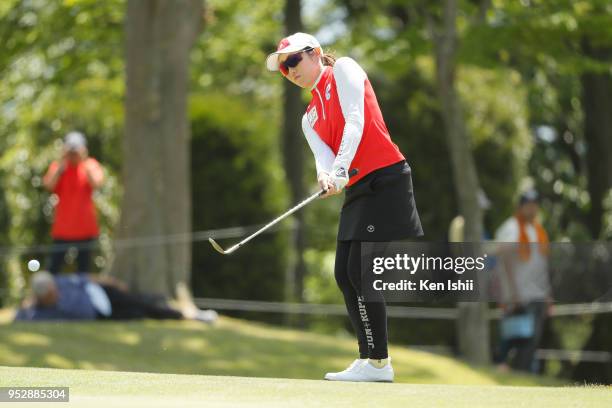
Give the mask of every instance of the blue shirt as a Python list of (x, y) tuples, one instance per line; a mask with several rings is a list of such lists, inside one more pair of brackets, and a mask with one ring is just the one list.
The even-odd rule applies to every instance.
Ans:
[(86, 286), (90, 281), (85, 275), (68, 275), (55, 277), (55, 281), (59, 294), (57, 303), (50, 307), (35, 306), (31, 308), (24, 309), (20, 309), (16, 315), (15, 320), (91, 320), (96, 319), (97, 314), (89, 295), (86, 290)]

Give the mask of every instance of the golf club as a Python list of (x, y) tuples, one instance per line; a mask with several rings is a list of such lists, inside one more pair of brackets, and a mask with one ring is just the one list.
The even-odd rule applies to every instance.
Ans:
[[(208, 239), (215, 250), (224, 255), (229, 255), (246, 243), (258, 235), (277, 223), (326, 193), (327, 190), (322, 189), (304, 200), (284, 213), (268, 223), (264, 226), (252, 234), (233, 246), (225, 250), (211, 237)], [(354, 169), (349, 173), (349, 177), (352, 177), (358, 173), (358, 169)]]

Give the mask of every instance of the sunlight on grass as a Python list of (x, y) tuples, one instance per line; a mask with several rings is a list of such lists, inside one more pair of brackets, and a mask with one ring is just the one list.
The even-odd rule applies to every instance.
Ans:
[(466, 384), (496, 384), (497, 382), (488, 376), (477, 372), (467, 365), (459, 361), (443, 356), (439, 356), (434, 354), (402, 348), (395, 348), (391, 350), (394, 367), (398, 362), (407, 363), (408, 369), (405, 371), (398, 371), (398, 377), (407, 381), (429, 383)]
[[(355, 339), (331, 336), (222, 317), (214, 327), (199, 322), (187, 321), (73, 322), (59, 322), (19, 323), (0, 326), (0, 365), (111, 370), (166, 373), (321, 379), (325, 372), (342, 370), (357, 356)], [(490, 368), (476, 368), (450, 356), (433, 354), (391, 344), (390, 349), (397, 382), (489, 385), (494, 384), (535, 385), (563, 385), (561, 381), (549, 378), (512, 374), (501, 375)]]
[(61, 368), (75, 368), (75, 364), (71, 361), (64, 357), (54, 353), (48, 353), (44, 355), (44, 360), (47, 365), (52, 367)]
[(181, 341), (180, 346), (182, 348), (186, 350), (194, 352), (203, 351), (207, 347), (208, 343), (207, 341), (201, 338), (191, 337), (192, 338), (187, 338)]
[(16, 366), (26, 365), (27, 361), (27, 357), (23, 354), (15, 351), (4, 344), (0, 343), (0, 358), (2, 362), (1, 364)]
[(188, 337), (184, 338), (180, 337), (175, 337), (171, 338), (162, 338), (161, 345), (164, 350), (185, 350), (196, 353), (201, 352), (205, 352), (207, 347), (209, 344), (207, 340), (200, 337)]
[(15, 312), (13, 309), (0, 309), (0, 324), (6, 323), (10, 323), (14, 318)]
[(79, 360), (77, 363), (77, 367), (80, 369), (89, 370), (109, 370), (109, 371), (118, 369), (117, 368), (117, 367), (111, 364), (98, 363), (90, 361), (83, 360)]
[(133, 346), (140, 344), (141, 340), (141, 336), (137, 333), (133, 332), (123, 332), (125, 333), (120, 333), (116, 335), (116, 341), (122, 344)]
[(37, 333), (25, 332), (16, 333), (8, 337), (8, 340), (14, 344), (22, 346), (50, 346), (50, 340), (48, 336), (42, 335)]

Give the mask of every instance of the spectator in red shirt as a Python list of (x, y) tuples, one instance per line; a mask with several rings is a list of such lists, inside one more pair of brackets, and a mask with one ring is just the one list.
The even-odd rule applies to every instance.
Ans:
[(58, 197), (51, 234), (54, 244), (51, 257), (50, 272), (56, 274), (61, 270), (67, 249), (75, 246), (78, 250), (77, 261), (78, 272), (89, 272), (91, 248), (99, 234), (96, 211), (92, 198), (92, 193), (104, 183), (103, 171), (98, 161), (88, 156), (88, 152), (84, 135), (78, 132), (70, 132), (65, 136), (63, 157), (58, 161), (52, 162), (43, 180), (44, 187)]

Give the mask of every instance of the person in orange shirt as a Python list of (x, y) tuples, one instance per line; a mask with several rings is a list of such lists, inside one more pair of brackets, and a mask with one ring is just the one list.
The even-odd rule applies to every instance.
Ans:
[(63, 156), (60, 160), (52, 162), (43, 180), (44, 187), (57, 196), (58, 202), (55, 208), (55, 214), (51, 232), (54, 244), (52, 251), (49, 269), (50, 273), (57, 274), (61, 270), (66, 252), (71, 247), (76, 247), (78, 251), (77, 260), (77, 272), (82, 273), (89, 272), (91, 248), (94, 244), (99, 234), (96, 211), (92, 198), (93, 192), (103, 184), (104, 180), (103, 170), (98, 161), (88, 155), (86, 140), (84, 135), (79, 132), (70, 132), (65, 136)]
[(545, 321), (552, 311), (552, 289), (550, 281), (549, 240), (547, 233), (537, 219), (539, 208), (539, 196), (535, 190), (528, 190), (521, 195), (516, 212), (497, 229), (495, 237), (500, 246), (500, 272), (499, 281), (501, 292), (502, 308), (504, 312), (500, 324), (501, 331), (498, 355), (496, 359), (501, 370), (506, 371), (509, 367), (530, 372), (537, 373), (539, 368), (536, 352), (542, 337)]

